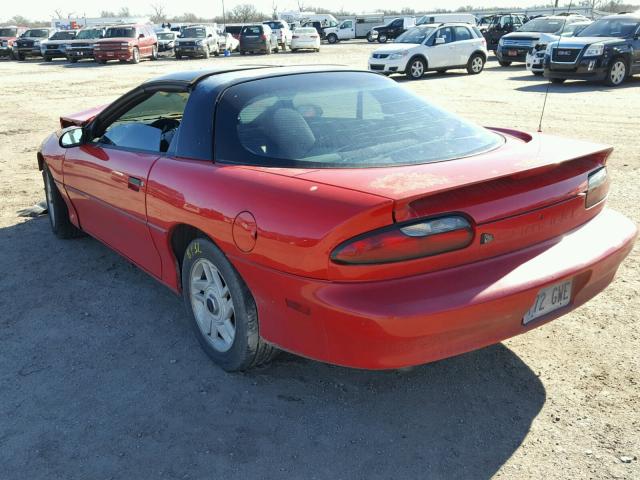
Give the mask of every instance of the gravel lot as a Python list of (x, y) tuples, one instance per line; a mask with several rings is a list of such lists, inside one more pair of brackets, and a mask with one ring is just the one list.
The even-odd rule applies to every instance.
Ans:
[[(56, 127), (59, 115), (107, 103), (145, 79), (171, 71), (234, 63), (339, 63), (363, 68), (372, 45), (356, 42), (324, 47), (320, 53), (148, 62), (135, 65), (51, 62), (0, 62), (0, 433), (0, 479), (291, 478), (345, 479), (364, 478), (640, 478), (640, 327), (639, 322), (640, 258), (638, 246), (622, 267), (615, 283), (591, 303), (548, 325), (497, 346), (406, 371), (370, 372), (333, 367), (285, 354), (271, 365), (242, 374), (227, 374), (213, 365), (201, 350), (187, 323), (180, 298), (91, 238), (60, 242), (50, 232), (47, 217), (22, 218), (16, 212), (45, 198), (34, 152), (42, 139)], [(640, 222), (640, 77), (617, 89), (574, 82), (551, 87), (543, 127), (546, 132), (612, 144), (616, 149), (610, 161), (613, 184), (609, 205)], [(484, 73), (473, 77), (457, 71), (403, 84), (443, 106), (484, 125), (536, 130), (547, 83), (518, 67), (502, 68), (491, 58)]]

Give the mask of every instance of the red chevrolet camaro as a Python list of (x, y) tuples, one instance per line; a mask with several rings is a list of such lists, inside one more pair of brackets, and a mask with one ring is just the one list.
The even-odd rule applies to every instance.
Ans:
[(172, 74), (143, 84), (107, 106), (60, 118), (63, 129), (45, 139), (37, 155), (43, 175), (52, 229), (58, 237), (69, 238), (85, 232), (111, 247), (183, 297), (193, 327), (204, 350), (226, 370), (242, 370), (269, 360), (281, 349), (329, 363), (368, 369), (389, 369), (421, 364), (476, 349), (530, 330), (564, 314), (594, 297), (611, 282), (620, 264), (632, 247), (637, 231), (633, 222), (605, 207), (609, 184), (605, 166), (611, 147), (512, 130), (481, 128), (442, 110), (381, 75), (332, 67), (242, 67)]

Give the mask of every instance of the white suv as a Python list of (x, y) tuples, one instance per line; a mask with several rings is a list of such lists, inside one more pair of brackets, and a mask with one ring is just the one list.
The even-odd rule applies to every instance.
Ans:
[(482, 72), (487, 56), (486, 41), (477, 27), (464, 23), (423, 24), (408, 30), (396, 39), (394, 43), (379, 48), (374, 51), (369, 59), (369, 70), (386, 74), (405, 73), (409, 79), (420, 79), (426, 71), (434, 71), (443, 72), (449, 69), (466, 68), (469, 74), (478, 74)]

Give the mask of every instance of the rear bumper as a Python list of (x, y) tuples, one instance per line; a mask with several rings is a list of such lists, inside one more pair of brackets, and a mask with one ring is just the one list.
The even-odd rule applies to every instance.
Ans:
[[(564, 236), (515, 252), (460, 267), (394, 280), (353, 283), (335, 283), (292, 276), (236, 261), (236, 266), (254, 294), (258, 308), (261, 335), (268, 341), (297, 354), (330, 363), (363, 369), (391, 369), (427, 363), (483, 347), (528, 331), (568, 312), (594, 297), (612, 281), (620, 264), (630, 251), (637, 235), (636, 225), (622, 215), (610, 210), (605, 210), (592, 220)], [(568, 279), (574, 279), (570, 304), (524, 326), (522, 318), (531, 307), (540, 289)]]

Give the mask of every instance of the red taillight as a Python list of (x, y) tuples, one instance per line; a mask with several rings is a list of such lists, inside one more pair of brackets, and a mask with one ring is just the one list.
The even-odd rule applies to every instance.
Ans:
[(395, 225), (361, 235), (339, 245), (331, 254), (331, 258), (334, 262), (342, 264), (375, 264), (396, 262), (425, 257), (465, 248), (472, 242), (474, 234), (471, 224), (468, 219), (460, 215), (450, 215)]
[(589, 208), (597, 204), (606, 198), (609, 188), (609, 181), (606, 168), (604, 166), (588, 175), (588, 187), (585, 200), (585, 207)]
[(310, 38), (314, 38), (314, 39), (319, 37), (316, 35), (309, 35)]
[(266, 38), (266, 34), (265, 36), (264, 34), (260, 36), (261, 41), (262, 40), (266, 40), (267, 36)]

